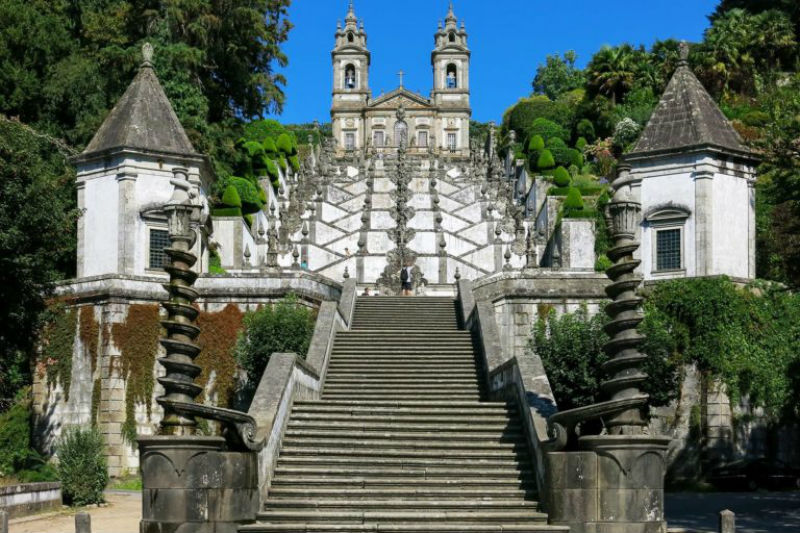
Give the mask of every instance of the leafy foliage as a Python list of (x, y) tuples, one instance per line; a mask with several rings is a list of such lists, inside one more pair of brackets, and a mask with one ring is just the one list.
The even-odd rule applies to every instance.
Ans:
[(18, 394), (16, 400), (10, 409), (0, 415), (0, 478), (12, 476), (24, 483), (29, 482), (56, 481), (56, 474), (54, 470), (33, 448), (31, 444), (31, 430), (30, 423), (31, 403), (29, 398), (30, 388), (24, 388)]
[(316, 319), (315, 314), (308, 308), (299, 303), (297, 297), (292, 295), (271, 306), (267, 306), (246, 314), (243, 320), (243, 329), (236, 343), (235, 355), (240, 367), (246, 372), (248, 380), (246, 388), (251, 395), (260, 381), (272, 354), (293, 352), (305, 358), (312, 337)]
[[(234, 304), (229, 304), (217, 313), (202, 312), (198, 315), (197, 324), (201, 331), (196, 342), (202, 350), (195, 361), (203, 370), (196, 382), (206, 390), (206, 400), (215, 400), (215, 404), (224, 407), (232, 407), (231, 403), (236, 382), (236, 360), (234, 356), (234, 350), (239, 333), (242, 328), (243, 313)], [(213, 387), (208, 386), (213, 375)]]
[(31, 382), (27, 359), (33, 352), (32, 343), (40, 326), (46, 298), (51, 294), (52, 283), (74, 272), (76, 239), (75, 234), (77, 216), (74, 172), (66, 159), (75, 153), (58, 141), (15, 122), (0, 117), (0, 241), (0, 314), (3, 318), (0, 328), (0, 398), (14, 398), (17, 389)]
[(564, 53), (563, 58), (558, 54), (547, 56), (545, 65), (540, 64), (532, 84), (534, 93), (545, 95), (552, 100), (556, 100), (565, 93), (578, 88), (582, 88), (585, 82), (584, 73), (576, 67), (577, 54), (571, 50)]
[(568, 187), (571, 181), (571, 177), (569, 173), (563, 166), (558, 166), (555, 170), (553, 174), (553, 180), (554, 184), (558, 187)]
[(103, 502), (103, 492), (109, 481), (105, 453), (105, 446), (102, 435), (96, 428), (71, 427), (64, 430), (56, 448), (58, 456), (58, 471), (62, 486), (64, 498), (67, 503), (74, 506), (81, 506)]
[[(539, 355), (542, 359), (559, 408), (563, 410), (589, 405), (604, 399), (599, 388), (604, 376), (598, 370), (608, 358), (603, 349), (608, 337), (603, 329), (609, 318), (602, 312), (590, 317), (587, 308), (583, 307), (574, 313), (566, 313), (559, 316), (552, 310), (540, 317), (534, 327), (528, 348)], [(651, 405), (656, 406), (664, 405), (676, 397), (678, 389), (678, 372), (670, 350), (669, 333), (660, 317), (648, 315), (640, 328), (650, 336), (641, 351), (650, 355), (644, 367), (649, 377), (643, 388), (651, 397)]]
[(569, 212), (582, 210), (584, 206), (583, 198), (579, 189), (575, 187), (570, 187), (563, 205), (565, 212)]

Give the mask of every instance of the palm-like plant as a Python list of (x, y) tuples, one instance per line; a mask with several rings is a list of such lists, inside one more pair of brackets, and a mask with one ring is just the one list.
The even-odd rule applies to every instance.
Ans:
[(635, 67), (637, 52), (628, 43), (617, 47), (605, 46), (595, 54), (586, 69), (589, 88), (595, 92), (609, 97), (613, 105), (620, 101), (633, 85), (635, 77)]

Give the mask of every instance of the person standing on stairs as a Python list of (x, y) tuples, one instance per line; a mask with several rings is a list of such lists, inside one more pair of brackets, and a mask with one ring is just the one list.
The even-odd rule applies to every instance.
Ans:
[(410, 264), (406, 264), (402, 269), (400, 275), (401, 284), (402, 292), (403, 296), (411, 296), (412, 292), (412, 284), (413, 278), (412, 267)]

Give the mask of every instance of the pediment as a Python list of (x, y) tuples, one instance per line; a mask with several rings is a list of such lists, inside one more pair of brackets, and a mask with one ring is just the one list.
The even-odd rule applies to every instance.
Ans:
[(414, 109), (429, 109), (432, 107), (429, 100), (418, 94), (402, 89), (401, 88), (381, 96), (375, 99), (368, 104), (368, 108), (373, 109), (397, 109), (402, 104), (407, 110)]

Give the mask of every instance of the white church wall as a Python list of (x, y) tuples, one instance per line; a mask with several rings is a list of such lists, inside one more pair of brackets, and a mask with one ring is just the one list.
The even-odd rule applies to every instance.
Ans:
[(84, 187), (85, 210), (82, 215), (84, 228), (82, 247), (83, 253), (80, 258), (83, 264), (80, 275), (87, 277), (113, 273), (117, 273), (118, 261), (118, 230), (119, 202), (118, 185), (115, 175), (106, 175), (92, 178), (85, 182)]

